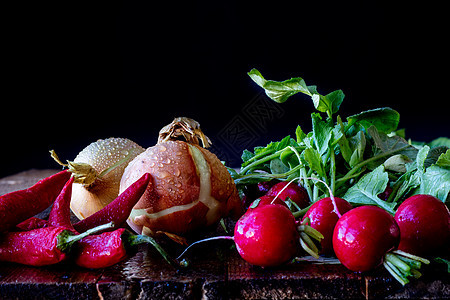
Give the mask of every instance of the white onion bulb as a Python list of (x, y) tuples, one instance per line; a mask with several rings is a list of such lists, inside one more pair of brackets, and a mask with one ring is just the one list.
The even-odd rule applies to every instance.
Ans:
[[(128, 163), (145, 150), (142, 147), (130, 140), (125, 138), (109, 138), (107, 139), (100, 139), (92, 143), (82, 150), (76, 157), (73, 162), (68, 161), (66, 165), (73, 174), (75, 181), (72, 188), (72, 195), (70, 207), (72, 211), (79, 219), (83, 219), (91, 215), (100, 210), (112, 201), (118, 196), (121, 177)], [(52, 155), (58, 162), (59, 160), (53, 151)]]

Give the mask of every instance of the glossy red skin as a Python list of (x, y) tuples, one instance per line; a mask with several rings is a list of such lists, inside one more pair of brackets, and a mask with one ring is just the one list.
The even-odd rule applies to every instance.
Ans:
[(0, 261), (5, 261), (18, 263), (33, 266), (40, 266), (56, 264), (66, 258), (66, 254), (57, 248), (58, 242), (58, 236), (62, 234), (66, 229), (63, 227), (49, 227), (47, 228), (42, 228), (21, 232), (10, 232), (0, 235)]
[(248, 211), (240, 218), (236, 224), (234, 232), (234, 239), (238, 252), (242, 258), (251, 264), (263, 267), (277, 266), (286, 262), (294, 256), (298, 248), (299, 236), (295, 223), (295, 219), (291, 212), (284, 206), (277, 204), (273, 205), (264, 205)]
[(72, 193), (72, 186), (74, 181), (74, 177), (71, 177), (67, 182), (54, 202), (48, 218), (48, 226), (56, 227), (61, 226), (66, 228), (74, 232), (75, 230), (71, 224), (70, 215), (70, 204)]
[(399, 206), (395, 215), (395, 219), (400, 228), (401, 236), (400, 243), (398, 249), (412, 254), (419, 255), (435, 254), (440, 250), (446, 250), (450, 242), (450, 216), (449, 211), (443, 202), (433, 196), (427, 195), (416, 195), (407, 199)]
[(335, 254), (342, 264), (349, 269), (356, 272), (364, 272), (373, 269), (382, 263), (385, 254), (391, 250), (397, 247), (400, 239), (400, 229), (392, 216), (384, 210), (378, 207), (372, 206), (362, 206), (350, 210), (341, 217), (336, 224), (333, 235), (333, 246)]
[(124, 225), (133, 208), (146, 190), (148, 186), (153, 185), (152, 181), (149, 180), (153, 177), (148, 173), (146, 173), (124, 191), (114, 200), (102, 209), (99, 211), (73, 225), (76, 231), (82, 233), (89, 229), (111, 222), (114, 222), (114, 228), (116, 229)]
[(278, 204), (286, 207), (287, 208), (288, 208), (287, 204), (282, 200), (280, 198), (276, 198), (274, 201), (274, 197), (265, 195), (266, 196), (262, 196), (254, 201), (252, 203), (249, 207), (249, 209), (255, 209), (251, 207), (255, 204), (256, 205), (255, 201), (260, 200), (255, 208), (265, 205)]
[(77, 265), (87, 268), (103, 268), (111, 266), (121, 261), (127, 257), (126, 248), (122, 236), (125, 232), (125, 228), (120, 228), (112, 232), (106, 232), (99, 235), (92, 235), (84, 238), (78, 242), (78, 250), (75, 261)]
[[(276, 184), (268, 191), (266, 195), (279, 198), (284, 201), (286, 201), (288, 197), (294, 202), (301, 208), (306, 208), (309, 204), (309, 197), (305, 189), (297, 184), (293, 182), (290, 183), (286, 181), (284, 181)], [(290, 185), (286, 188), (278, 195), (279, 192), (288, 184)]]
[(69, 180), (71, 173), (65, 170), (48, 177), (39, 181), (28, 189), (16, 191), (0, 196), (0, 233), (15, 227), (16, 225), (41, 212), (50, 206), (56, 198), (67, 181)]
[(40, 228), (43, 228), (48, 226), (48, 222), (47, 220), (43, 220), (39, 218), (35, 217), (32, 217), (16, 225), (16, 230), (23, 231), (27, 231)]
[[(303, 218), (303, 220), (308, 216), (310, 220), (310, 226), (319, 231), (325, 237), (321, 242), (321, 254), (333, 254), (333, 247), (332, 243), (333, 233), (335, 226), (339, 218), (334, 211), (334, 207), (331, 198), (327, 197), (319, 200), (313, 204)], [(342, 215), (353, 208), (350, 203), (343, 199), (342, 198), (334, 197), (339, 213)]]

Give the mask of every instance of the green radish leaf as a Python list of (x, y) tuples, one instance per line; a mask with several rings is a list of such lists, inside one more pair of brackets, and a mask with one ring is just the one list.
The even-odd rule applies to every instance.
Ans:
[(362, 161), (363, 161), (363, 157), (366, 146), (366, 140), (365, 135), (363, 131), (358, 131), (356, 135), (350, 138), (349, 137), (349, 142), (350, 146), (353, 151), (350, 158), (349, 163), (350, 167), (352, 167), (352, 168), (358, 164)]
[(447, 149), (447, 151), (439, 156), (439, 157), (436, 163), (437, 166), (446, 168), (450, 168), (450, 149)]
[(276, 102), (281, 103), (285, 102), (288, 98), (295, 94), (299, 92), (312, 96), (311, 92), (306, 85), (303, 79), (299, 77), (283, 81), (282, 82), (270, 80), (266, 80), (262, 75), (257, 69), (252, 69), (248, 74), (254, 82), (264, 89), (268, 97)]
[(440, 137), (430, 142), (429, 145), (432, 148), (442, 146), (446, 146), (444, 147), (450, 148), (450, 138), (446, 137)]
[(363, 125), (365, 129), (367, 129), (372, 126), (375, 126), (379, 132), (385, 133), (389, 133), (396, 130), (399, 124), (400, 114), (396, 111), (388, 107), (383, 108), (379, 108), (362, 112), (358, 114), (351, 116), (347, 118), (348, 123), (348, 127), (349, 127), (357, 123)]
[(420, 194), (428, 194), (436, 197), (444, 202), (446, 201), (450, 191), (450, 169), (446, 168), (442, 168), (436, 165), (432, 165), (426, 169), (426, 172), (422, 175), (420, 189)]
[(270, 172), (273, 174), (281, 174), (286, 172), (290, 170), (290, 168), (283, 163), (280, 158), (275, 158), (270, 161)]
[(322, 162), (321, 155), (316, 149), (312, 148), (308, 148), (304, 150), (303, 154), (306, 161), (310, 168), (323, 178), (325, 175), (325, 170)]
[(313, 137), (315, 145), (321, 156), (327, 151), (329, 147), (330, 141), (332, 139), (333, 129), (327, 122), (322, 120), (321, 116), (317, 112), (310, 115), (312, 119)]
[(390, 157), (397, 154), (403, 154), (411, 160), (416, 159), (418, 149), (411, 145), (405, 140), (399, 136), (389, 136), (386, 134), (378, 131), (378, 130), (375, 126), (371, 126), (367, 131), (370, 136), (371, 136), (376, 147), (376, 149), (373, 154), (373, 156), (382, 155), (382, 158), (374, 161), (368, 167), (373, 169), (381, 164)]
[(303, 140), (306, 136), (306, 135), (301, 128), (300, 125), (298, 125), (295, 132), (296, 133), (296, 137), (297, 143), (299, 143), (303, 141)]
[(343, 197), (345, 199), (349, 202), (353, 204), (360, 205), (375, 205), (380, 207), (392, 214), (394, 214), (394, 208), (397, 203), (389, 203), (378, 198), (378, 194), (384, 192), (386, 188), (389, 181), (388, 173), (384, 171), (384, 167), (385, 166), (381, 165), (371, 172), (363, 176), (356, 184), (349, 188)]
[(313, 94), (312, 97), (313, 102), (316, 109), (321, 112), (325, 112), (329, 111), (333, 114), (337, 112), (339, 110), (340, 106), (342, 103), (345, 96), (342, 90), (336, 90), (324, 96), (319, 94)]
[(260, 72), (256, 69), (252, 69), (248, 74), (253, 81), (265, 90), (266, 95), (274, 101), (280, 103), (286, 102), (288, 98), (300, 92), (311, 97), (315, 108), (321, 112), (326, 112), (330, 115), (338, 111), (342, 103), (345, 96), (342, 90), (336, 90), (324, 96), (317, 92), (317, 87), (313, 85), (311, 86), (307, 86), (304, 80), (300, 77), (293, 78), (283, 81), (266, 80)]

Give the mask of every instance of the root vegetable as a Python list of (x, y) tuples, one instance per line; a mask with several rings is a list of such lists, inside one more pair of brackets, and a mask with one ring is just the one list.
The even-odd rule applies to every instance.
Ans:
[(285, 201), (289, 198), (301, 208), (304, 208), (308, 206), (310, 202), (309, 197), (305, 189), (301, 186), (291, 181), (292, 182), (283, 181), (276, 184), (270, 188), (266, 195), (279, 198), (284, 201)]
[[(161, 130), (158, 144), (149, 148), (130, 162), (124, 172), (120, 185), (120, 193), (145, 172), (152, 174), (154, 189), (146, 191), (134, 208), (128, 221), (129, 225), (139, 234), (153, 235), (157, 231), (163, 231), (178, 234), (183, 234), (201, 227), (210, 225), (215, 223), (230, 212), (240, 216), (241, 210), (241, 205), (237, 190), (231, 177), (226, 168), (214, 154), (198, 145), (198, 137), (206, 147), (211, 142), (201, 131), (199, 125), (196, 121), (185, 118), (178, 118)], [(182, 137), (189, 141), (170, 140)]]
[(428, 195), (415, 195), (405, 200), (398, 208), (394, 217), (400, 228), (401, 237), (398, 249), (402, 250), (409, 253), (417, 255), (421, 255), (438, 254), (439, 250), (445, 252), (448, 248), (450, 240), (450, 215), (448, 210), (444, 203), (435, 197)]
[(275, 198), (271, 196), (264, 195), (252, 202), (248, 209), (249, 210), (265, 205), (269, 205), (276, 204), (282, 205), (288, 208), (288, 205), (284, 201), (279, 198)]
[[(310, 226), (315, 229), (319, 231), (324, 237), (321, 242), (321, 254), (332, 254), (333, 250), (332, 239), (335, 226), (339, 218), (334, 211), (334, 207), (331, 198), (327, 197), (314, 203), (309, 209), (303, 218), (303, 219), (308, 218), (310, 219)], [(346, 200), (336, 197), (334, 197), (339, 212), (343, 214), (352, 209), (352, 207)]]
[(370, 270), (382, 264), (384, 255), (397, 247), (400, 239), (400, 230), (393, 217), (383, 209), (373, 206), (362, 206), (353, 209), (343, 215), (338, 221), (334, 230), (333, 239), (333, 245), (336, 256), (344, 266), (353, 271), (362, 272)]
[(144, 151), (142, 147), (128, 139), (122, 138), (110, 138), (98, 140), (92, 143), (82, 150), (73, 161), (70, 161), (66, 164), (62, 163), (52, 150), (52, 156), (58, 163), (69, 167), (69, 171), (72, 172), (75, 179), (72, 189), (72, 197), (70, 207), (74, 214), (81, 220), (88, 217), (100, 210), (111, 202), (118, 196), (121, 177), (125, 168), (131, 160)]
[(238, 222), (235, 227), (234, 238), (238, 252), (243, 259), (254, 265), (264, 267), (281, 265), (294, 257), (298, 249), (299, 243), (299, 234), (297, 230), (294, 216), (285, 206), (278, 204), (261, 205), (254, 209), (249, 210)]
[(409, 282), (407, 277), (412, 276), (417, 278), (421, 276), (418, 270), (422, 263), (429, 264), (428, 260), (406, 253), (402, 251), (394, 250), (398, 245), (400, 240), (400, 229), (392, 216), (384, 210), (375, 206), (362, 206), (353, 209), (344, 214), (337, 222), (333, 234), (333, 246), (336, 256), (343, 265), (349, 269), (356, 272), (363, 272), (371, 270), (382, 264), (390, 273), (393, 277), (403, 285)]
[(221, 236), (209, 238), (195, 242), (188, 247), (183, 252), (177, 259), (179, 259), (193, 246), (203, 242), (224, 239), (233, 240), (236, 246), (237, 251), (243, 259), (251, 264), (263, 267), (271, 267), (280, 265), (289, 261), (298, 252), (300, 246), (311, 255), (318, 259), (318, 250), (312, 239), (319, 241), (324, 237), (318, 231), (307, 225), (309, 218), (298, 225), (293, 215), (285, 205), (268, 203), (251, 208), (239, 219), (234, 228), (234, 236)]

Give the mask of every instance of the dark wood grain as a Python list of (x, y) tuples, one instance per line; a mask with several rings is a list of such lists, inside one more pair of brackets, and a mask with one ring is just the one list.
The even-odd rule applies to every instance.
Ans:
[[(177, 270), (166, 263), (150, 245), (141, 245), (132, 251), (126, 260), (111, 267), (98, 270), (89, 270), (78, 267), (69, 261), (52, 266), (35, 268), (0, 262), (0, 299), (287, 299), (348, 299), (388, 298), (397, 299), (450, 299), (450, 280), (444, 265), (433, 264), (424, 268), (422, 277), (403, 287), (389, 276), (383, 268), (364, 274), (353, 273), (341, 265), (317, 265), (309, 263), (296, 263), (280, 267), (263, 269), (250, 265), (240, 258), (235, 249), (232, 242), (227, 240), (206, 243), (194, 248), (187, 256), (191, 263), (188, 269)], [(0, 194), (29, 186), (41, 178), (56, 172), (58, 170), (31, 170), (6, 178), (0, 179)], [(225, 234), (224, 230), (220, 226), (199, 232), (188, 238), (191, 241), (205, 237)], [(165, 238), (158, 239), (172, 255), (178, 255), (185, 248)], [(232, 230), (233, 222), (228, 220), (227, 227)], [(40, 215), (45, 218), (47, 211)]]

